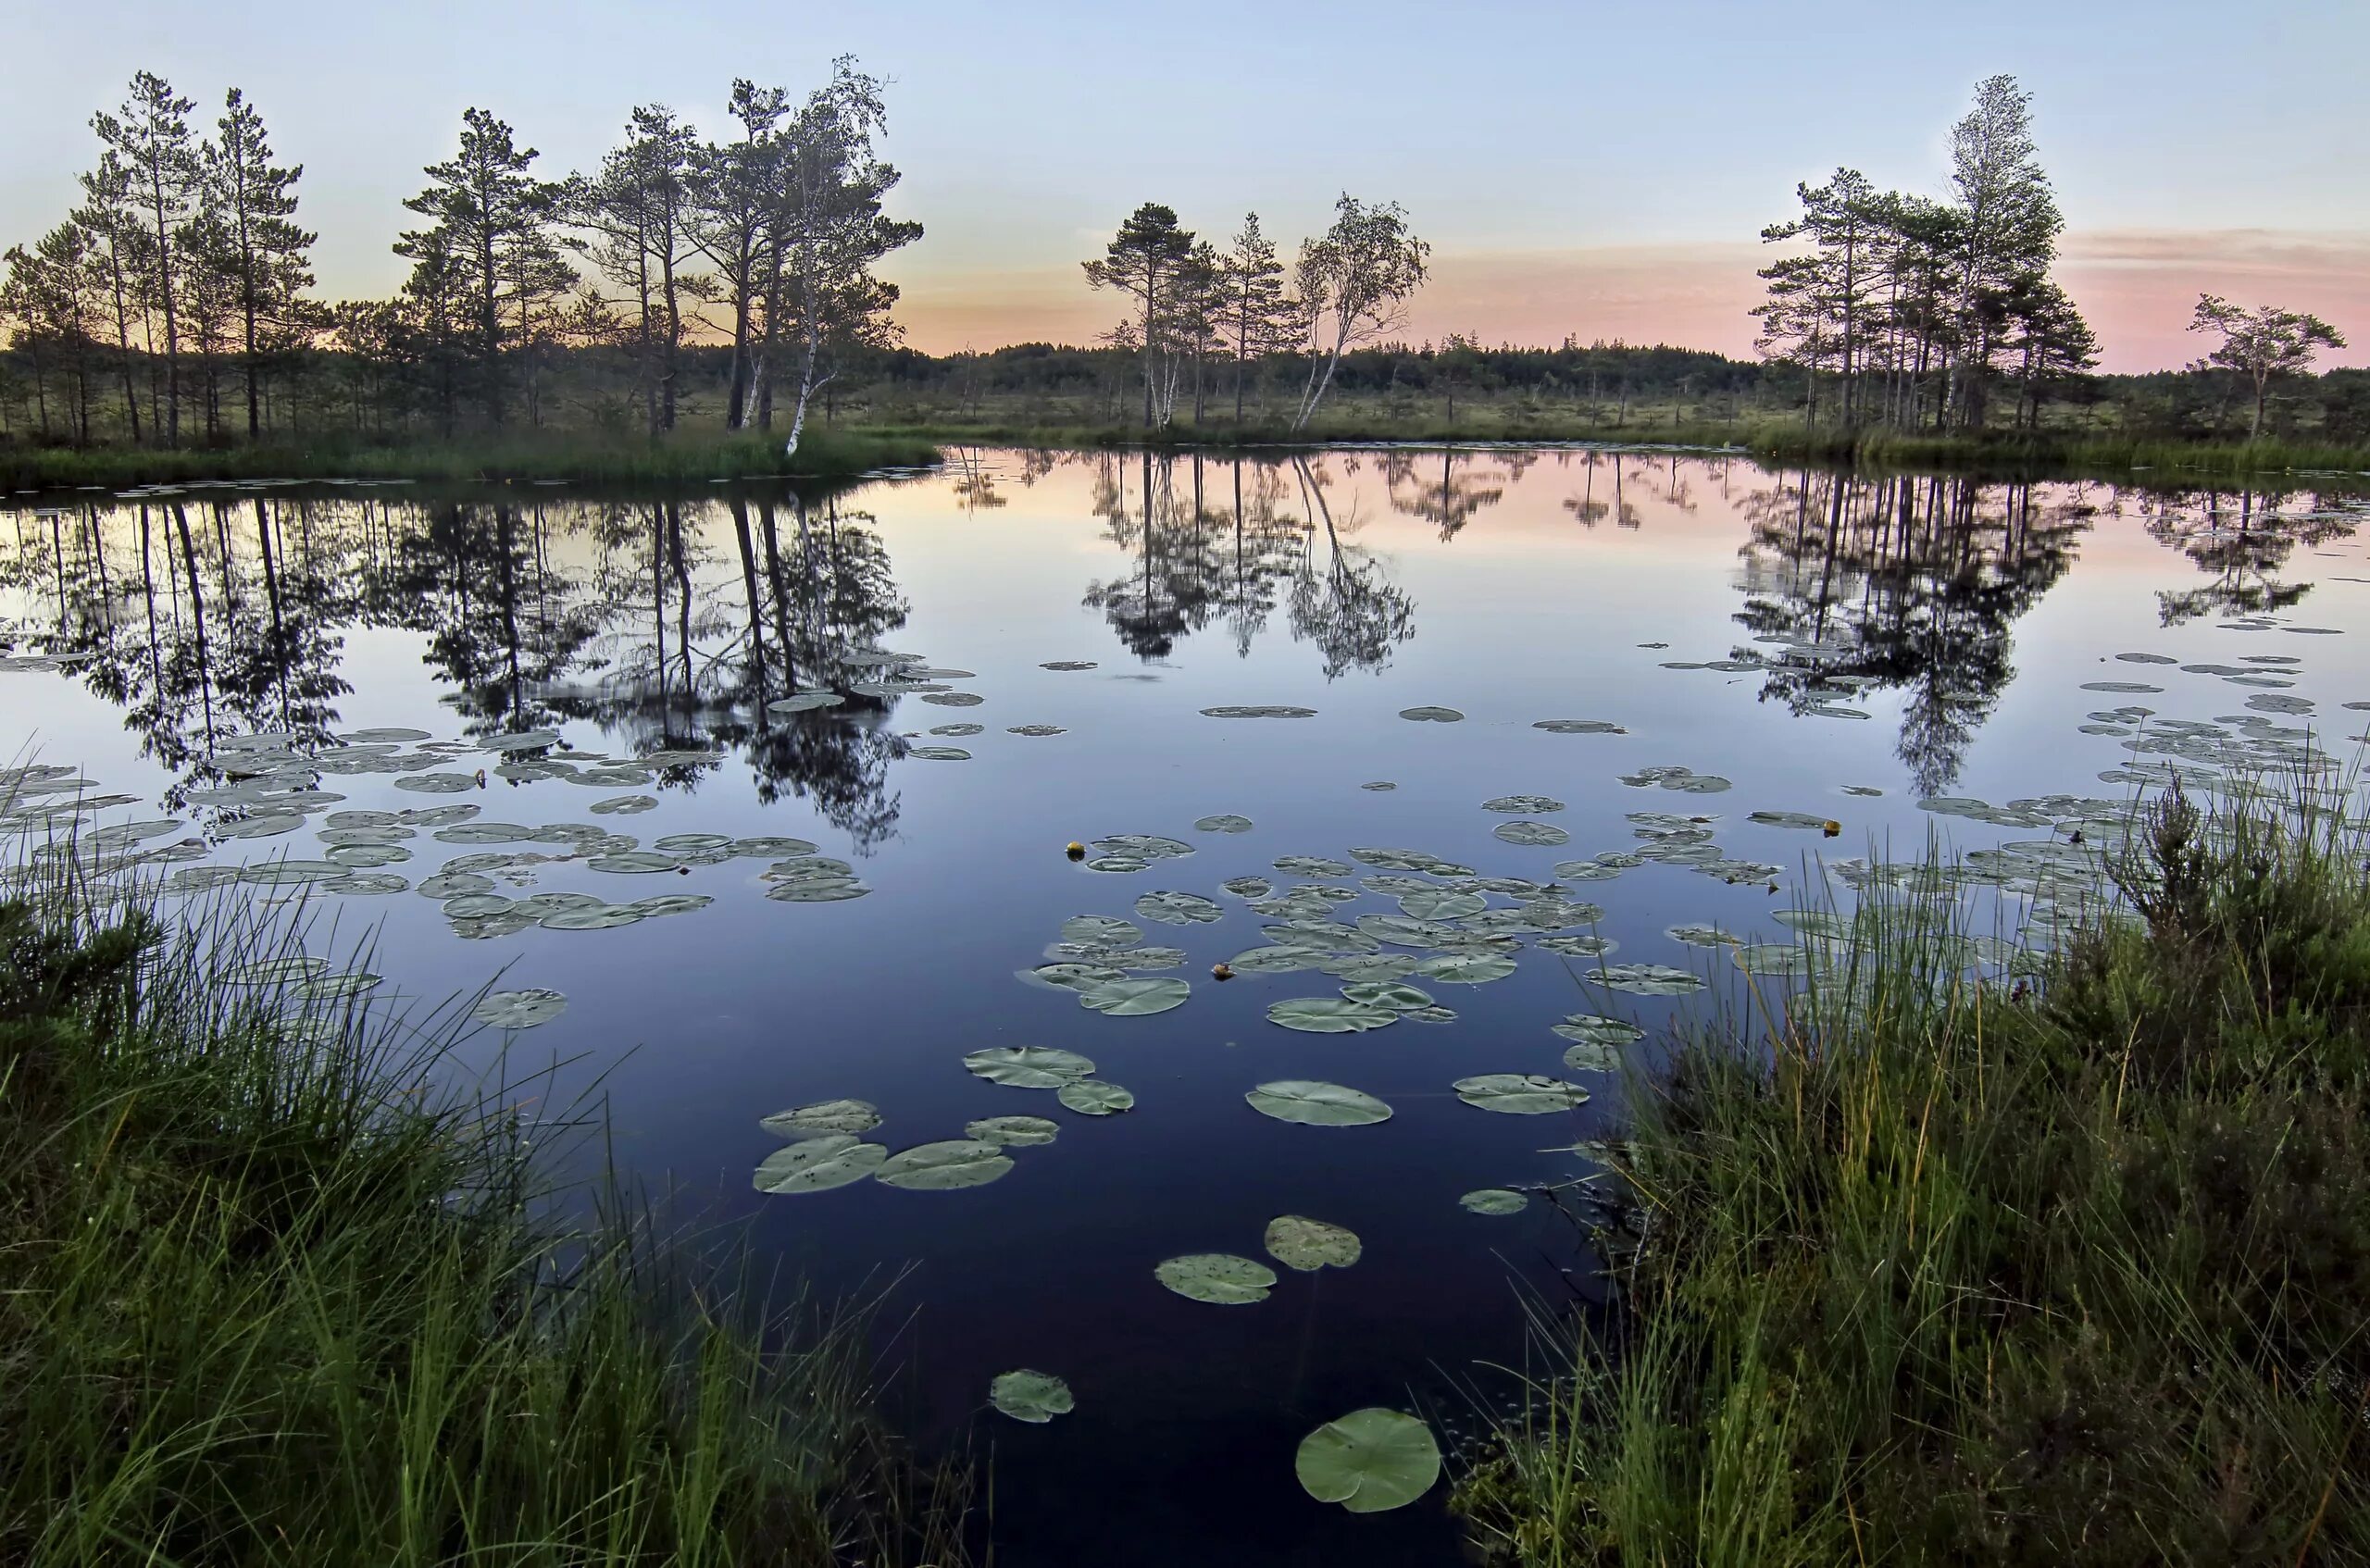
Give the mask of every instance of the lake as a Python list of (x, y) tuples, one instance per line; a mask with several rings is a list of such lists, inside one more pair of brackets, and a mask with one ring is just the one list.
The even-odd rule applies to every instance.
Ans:
[[(1418, 1411), (1453, 1448), (1527, 1358), (1527, 1318), (1601, 1305), (1571, 1188), (1667, 1020), (1764, 1004), (1889, 856), (1978, 851), (1967, 893), (2002, 933), (2074, 919), (2049, 879), (2113, 833), (2122, 802), (2177, 769), (2202, 787), (2328, 748), (2350, 765), (2370, 683), (2363, 479), (2304, 475), (2274, 489), (1832, 476), (1689, 452), (1389, 449), (1252, 457), (972, 451), (827, 494), (746, 483), (624, 495), (564, 485), (238, 484), (14, 496), (0, 522), (0, 680), (20, 828), (81, 823), (101, 869), (306, 902), (324, 960), (373, 933), (374, 1006), (478, 990), (528, 991), (468, 1059), (556, 1069), (557, 1101), (598, 1088), (625, 1171), (710, 1217), (744, 1220), (762, 1263), (829, 1298), (885, 1289), (886, 1407), (917, 1441), (992, 1461), (996, 1558), (1006, 1564), (1442, 1562), (1459, 1549), (1441, 1487), (1409, 1509), (1359, 1516), (1301, 1490), (1293, 1452), (1312, 1427), (1364, 1405)], [(1269, 1222), (1289, 1214), (1354, 1231), (1356, 1262), (1304, 1273), (1264, 1250)], [(990, 1380), (1021, 1367), (1066, 1379), (1076, 1412), (1035, 1426), (988, 1408)], [(1154, 1269), (1202, 1253), (1254, 1261), (1224, 1266), (1191, 1300)], [(1000, 1117), (979, 1147), (872, 1164)], [(764, 1118), (842, 1099), (847, 1107), (777, 1133)]]

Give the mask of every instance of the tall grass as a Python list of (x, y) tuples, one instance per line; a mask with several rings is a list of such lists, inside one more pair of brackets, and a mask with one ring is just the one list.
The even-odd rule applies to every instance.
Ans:
[(569, 1226), (540, 1184), (535, 1127), (501, 1097), (435, 1089), (467, 1003), (393, 1022), (351, 1002), (302, 1002), (284, 988), (231, 985), (239, 964), (288, 951), (274, 930), (226, 909), (170, 934), (137, 904), (109, 913), (94, 893), (53, 876), (0, 906), (0, 1562), (46, 1564), (502, 1565), (951, 1563), (962, 1560), (963, 1473), (917, 1467), (868, 1412), (858, 1320), (782, 1312), (767, 1322), (733, 1307), (676, 1246), (626, 1217)]
[(2370, 1555), (2370, 892), (2359, 829), (2309, 807), (2243, 799), (2208, 816), (2176, 792), (2154, 805), (2114, 875), (2142, 921), (2102, 926), (2047, 964), (2033, 987), (1963, 980), (1939, 899), (1879, 904), (1850, 951), (1763, 1032), (1721, 1028), (1682, 1043), (1665, 1080), (1635, 1086), (1633, 1125), (1615, 1161), (1626, 1193), (1601, 1233), (1622, 1296), (1615, 1331), (1561, 1340), (1565, 1361), (1457, 1492), (1474, 1533), (1503, 1559), (1526, 1564), (2345, 1564)]
[(767, 433), (685, 432), (665, 439), (558, 431), (506, 437), (373, 442), (340, 436), (304, 442), (175, 451), (131, 447), (0, 449), (0, 483), (15, 489), (181, 482), (196, 479), (369, 478), (465, 482), (541, 479), (621, 483), (776, 477), (847, 478), (879, 467), (926, 465), (937, 461), (936, 446), (927, 439), (892, 433), (820, 429), (804, 435), (796, 457), (785, 457), (780, 438)]

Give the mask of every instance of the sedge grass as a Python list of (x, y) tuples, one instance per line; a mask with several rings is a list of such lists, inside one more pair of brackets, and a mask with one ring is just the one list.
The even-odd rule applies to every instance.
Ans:
[(2206, 815), (2176, 793), (2155, 804), (2114, 878), (2140, 920), (2101, 923), (2025, 984), (1970, 982), (1956, 972), (1951, 900), (1915, 896), (1874, 904), (1847, 952), (1763, 1028), (1718, 1027), (1681, 1041), (1665, 1077), (1634, 1085), (1632, 1123), (1615, 1157), (1626, 1194), (1599, 1233), (1621, 1301), (1609, 1330), (1552, 1334), (1559, 1360), (1460, 1484), (1456, 1502), (1487, 1550), (1521, 1564), (2344, 1564), (2370, 1555), (2370, 896), (2361, 832), (2298, 794), (2294, 805), (2241, 798)]
[(0, 1562), (45, 1564), (502, 1565), (954, 1564), (964, 1560), (965, 1472), (917, 1464), (883, 1430), (870, 1410), (859, 1315), (743, 1309), (729, 1284), (621, 1205), (593, 1222), (567, 1222), (532, 1143), (568, 1130), (520, 1107), (543, 1084), (469, 1090), (448, 1060), (468, 1001), (400, 1018), (353, 1001), (301, 1002), (286, 987), (228, 984), (242, 964), (289, 952), (287, 928), (222, 908), (168, 932), (135, 898), (125, 906), (38, 862), (0, 907)]

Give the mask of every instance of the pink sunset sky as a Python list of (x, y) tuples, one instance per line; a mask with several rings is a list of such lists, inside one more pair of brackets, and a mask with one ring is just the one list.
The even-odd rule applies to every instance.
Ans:
[(1411, 313), (1412, 342), (1464, 330), (1490, 342), (1659, 342), (1750, 355), (1763, 225), (1790, 216), (1794, 187), (1851, 165), (1881, 187), (1947, 195), (1948, 133), (1982, 76), (2012, 72), (2033, 95), (2038, 142), (2067, 222), (2058, 276), (2091, 318), (2112, 371), (2181, 367), (2204, 346), (2184, 330), (2200, 291), (2315, 312), (2351, 340), (2325, 363), (2370, 365), (2370, 116), (2361, 113), (2370, 10), (2361, 0), (1995, 0), (1982, 7), (1901, 6), (1896, 0), (1204, 0), (1188, 14), (1083, 0), (884, 0), (837, 9), (759, 0), (248, 0), (196, 27), (176, 0), (90, 0), (71, 7), (17, 7), (6, 30), (19, 70), (0, 104), (0, 244), (30, 242), (64, 217), (96, 151), (87, 124), (144, 68), (194, 99), (206, 131), (231, 85), (261, 109), (281, 156), (299, 162), (321, 292), (331, 298), (389, 294), (408, 266), (389, 252), (425, 165), (450, 154), (464, 106), (485, 106), (513, 124), (546, 178), (596, 167), (634, 105), (666, 103), (716, 136), (733, 77), (805, 91), (847, 53), (889, 81), (886, 154), (904, 173), (892, 205), (928, 232), (885, 269), (905, 291), (898, 315), (915, 346), (939, 352), (1024, 341), (1091, 342), (1118, 314), (1078, 271), (1139, 202), (1159, 200), (1220, 243), (1254, 210), (1287, 249), (1326, 224), (1336, 193), (1402, 202), (1434, 249), (1434, 277)]

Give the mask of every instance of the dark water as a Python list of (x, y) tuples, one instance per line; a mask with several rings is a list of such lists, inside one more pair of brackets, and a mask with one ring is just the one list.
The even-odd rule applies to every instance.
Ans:
[[(1270, 1002), (1337, 993), (1319, 972), (1207, 977), (1271, 925), (1217, 885), (1241, 875), (1358, 890), (1358, 881), (1273, 870), (1275, 857), (1407, 846), (1488, 876), (1549, 879), (1560, 862), (1651, 847), (1628, 813), (1711, 816), (1719, 865), (1649, 860), (1565, 893), (1602, 906), (1615, 962), (1669, 964), (1733, 981), (1734, 964), (1664, 934), (1681, 922), (1783, 940), (1771, 911), (1845, 890), (1807, 865), (1833, 817), (1844, 854), (2040, 840), (2169, 761), (2210, 776), (2323, 742), (2351, 755), (2369, 592), (2354, 482), (2324, 477), (2273, 492), (1807, 477), (1701, 456), (1528, 452), (1338, 452), (1301, 464), (979, 452), (946, 472), (885, 478), (830, 498), (712, 485), (654, 503), (540, 485), (433, 494), (403, 487), (277, 486), (19, 496), (0, 522), (6, 740), (133, 799), (92, 820), (174, 819), (143, 851), (197, 840), (157, 871), (320, 854), (331, 812), (480, 806), (480, 822), (582, 823), (649, 844), (677, 833), (794, 836), (849, 864), (867, 895), (811, 904), (767, 900), (768, 855), (633, 877), (557, 858), (497, 874), (500, 894), (705, 895), (708, 906), (607, 930), (523, 929), (467, 939), (418, 890), (330, 896), (345, 933), (378, 921), (383, 995), (549, 986), (569, 1005), (513, 1050), (604, 1077), (623, 1162), (746, 1217), (767, 1258), (832, 1295), (894, 1276), (892, 1400), (913, 1431), (993, 1458), (997, 1558), (1006, 1563), (1448, 1562), (1457, 1548), (1440, 1500), (1366, 1518), (1309, 1500), (1293, 1480), (1294, 1447), (1318, 1423), (1370, 1403), (1423, 1410), (1449, 1443), (1472, 1427), (1476, 1363), (1522, 1360), (1526, 1296), (1554, 1310), (1589, 1298), (1588, 1256), (1549, 1201), (1505, 1218), (1466, 1213), (1462, 1193), (1569, 1182), (1619, 1095), (1604, 1075), (1567, 1070), (1549, 1026), (1576, 1010), (1656, 1023), (1691, 1002), (1584, 988), (1595, 962), (1523, 944), (1513, 975), (1478, 986), (1412, 978), (1458, 1016), (1352, 1034), (1301, 1034), (1267, 1022)], [(1062, 1126), (994, 1184), (950, 1192), (863, 1184), (792, 1197), (750, 1191), (770, 1112), (846, 1095), (879, 1105), (889, 1148), (958, 1137), (972, 1117), (1036, 1113)], [(1155, 1016), (1107, 1017), (1013, 977), (1080, 914), (1125, 916), (1186, 954), (1187, 1003)], [(1154, 1265), (1185, 1252), (1262, 1254), (1263, 1227), (1289, 1213), (1350, 1226), (1365, 1243), (1353, 1268), (1284, 1276), (1265, 1302), (1216, 1307), (1163, 1289)], [(1091, 1119), (965, 1071), (965, 1053), (1004, 1044), (1070, 1049), (1137, 1096), (1126, 1115)], [(767, 702), (879, 677), (846, 655), (875, 647), (917, 655), (975, 707), (894, 695), (768, 720)], [(1379, 1095), (1396, 1114), (1371, 1127), (1287, 1126), (1245, 1105), (1254, 1084), (1324, 1079)], [(545, 726), (560, 758), (669, 756), (607, 784), (504, 779), (483, 739)], [(1577, 1114), (1497, 1115), (1463, 1104), (1451, 1084), (1484, 1073), (1549, 1074), (1596, 1090)], [(1024, 1365), (1066, 1377), (1077, 1412), (1036, 1428), (986, 1410), (990, 1377)], [(426, 769), (365, 772), (336, 739), (387, 726), (464, 744)], [(1062, 846), (1122, 832), (1176, 838), (1194, 852), (1117, 874), (1070, 863)], [(1565, 847), (1503, 842), (1485, 799), (1549, 795)], [(384, 872), (417, 883), (458, 856), (568, 845), (446, 843), (422, 827)], [(1217, 924), (1160, 926), (1130, 912), (1156, 888), (1216, 898)], [(1715, 794), (1620, 781), (1667, 765), (1734, 781)], [(222, 840), (225, 824), (293, 808), (296, 831)], [(396, 781), (484, 767), (484, 788), (417, 793)], [(256, 732), (269, 778), (218, 795)], [(1204, 717), (1225, 703), (1305, 706), (1307, 718)], [(1392, 897), (1363, 891), (1331, 916), (1397, 914)], [(337, 803), (252, 798), (315, 779)], [(1608, 720), (1624, 734), (1542, 731), (1556, 718)], [(1196, 831), (1220, 812), (1253, 818), (1249, 833)], [(635, 794), (653, 810), (591, 815), (592, 803)], [(1753, 811), (1802, 813), (1813, 830), (1750, 822)], [(1400, 718), (1419, 704), (1461, 711), (1450, 724)]]

